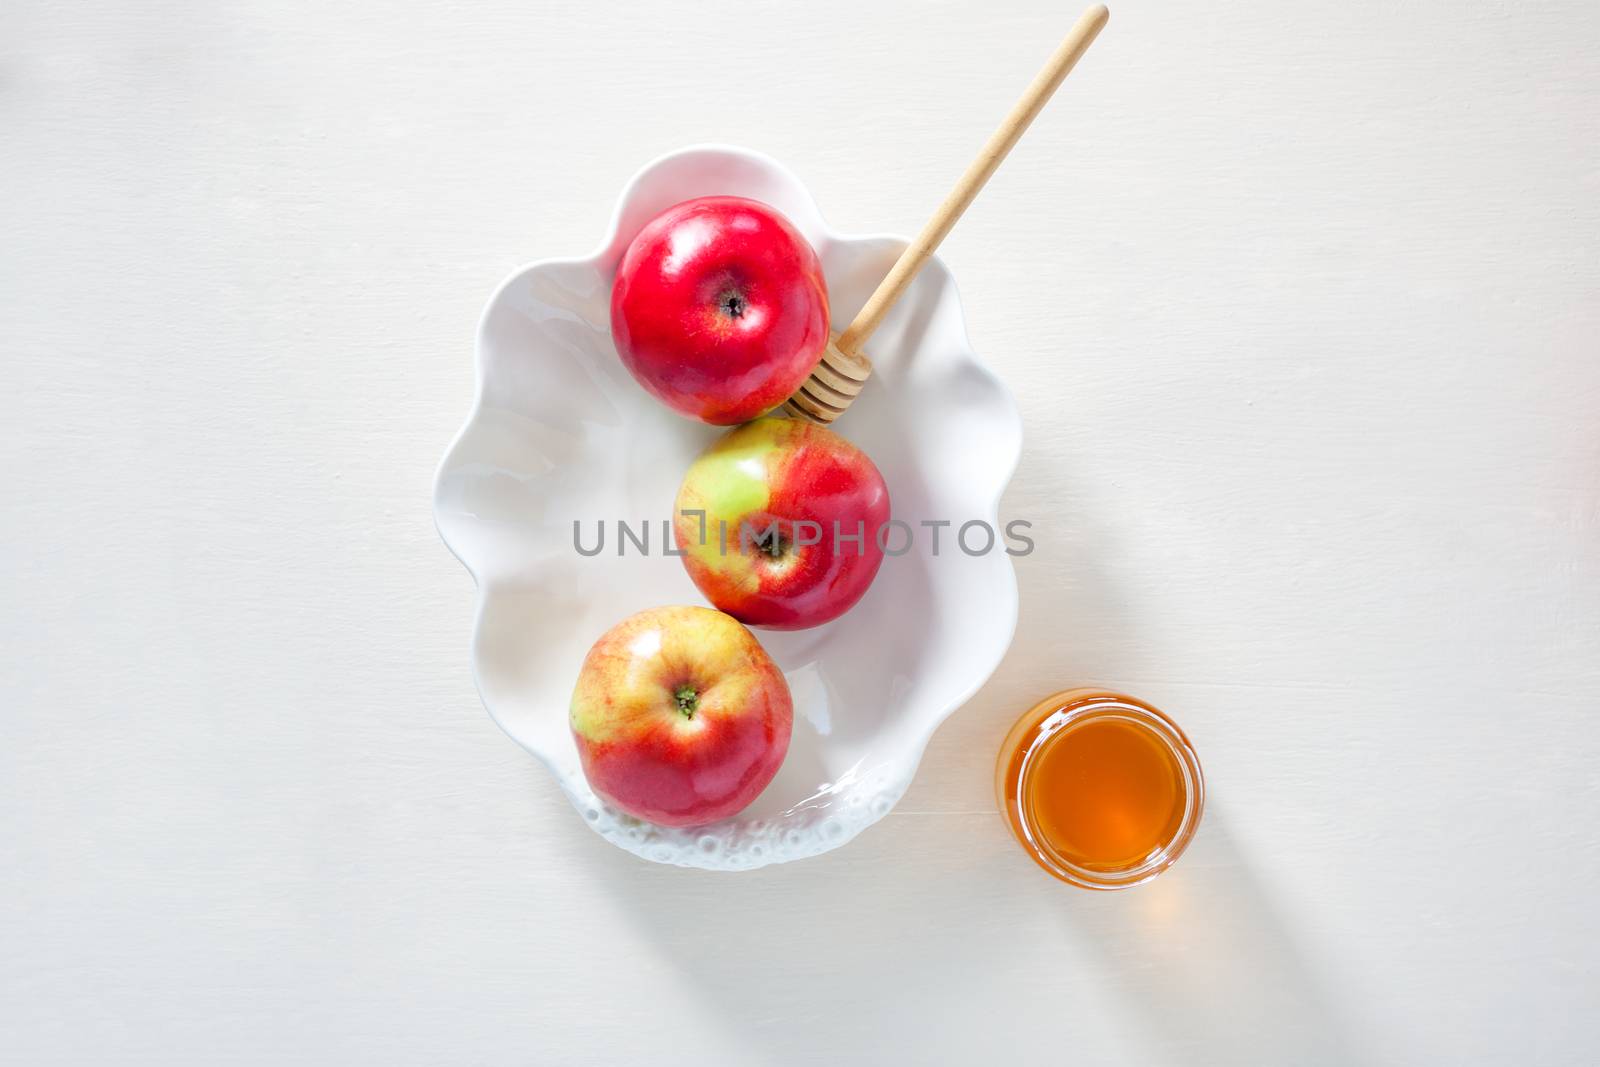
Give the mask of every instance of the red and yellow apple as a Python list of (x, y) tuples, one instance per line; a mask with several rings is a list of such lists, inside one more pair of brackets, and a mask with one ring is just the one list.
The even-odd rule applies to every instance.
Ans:
[(713, 605), (748, 625), (780, 629), (801, 629), (833, 620), (854, 605), (868, 589), (883, 560), (879, 532), (890, 519), (889, 494), (881, 474), (867, 455), (831, 430), (805, 421), (770, 416), (736, 428), (719, 438), (691, 464), (675, 500), (674, 537), (690, 577)]
[(820, 359), (828, 340), (829, 312), (825, 280), (816, 252), (782, 214), (757, 200), (713, 195), (679, 203), (652, 219), (629, 244), (616, 271), (611, 303), (612, 337), (622, 362), (647, 390), (679, 413), (717, 425), (740, 424), (777, 407), (800, 387)]
[(790, 742), (793, 716), (791, 696), (784, 676), (747, 628), (724, 613), (697, 606), (671, 606), (644, 610), (618, 623), (593, 645), (582, 666), (570, 706), (570, 722), (586, 777), (597, 794), (621, 811), (660, 825), (678, 827), (705, 825), (738, 814), (765, 788), (780, 767)]

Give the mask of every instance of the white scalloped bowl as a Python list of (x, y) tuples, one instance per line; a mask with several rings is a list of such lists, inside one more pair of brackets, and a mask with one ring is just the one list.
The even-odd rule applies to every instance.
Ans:
[[(721, 431), (675, 415), (646, 394), (620, 364), (609, 335), (610, 279), (628, 241), (660, 210), (697, 195), (734, 194), (761, 200), (782, 211), (819, 252), (827, 276), (835, 330), (849, 320), (905, 244), (888, 237), (844, 237), (827, 228), (807, 191), (791, 173), (765, 156), (732, 148), (699, 146), (649, 163), (625, 188), (603, 247), (585, 259), (541, 261), (516, 271), (491, 298), (478, 332), (476, 405), (437, 473), (434, 506), (439, 533), (478, 582), (472, 657), (478, 688), (495, 722), (550, 769), (582, 817), (607, 840), (649, 860), (708, 869), (746, 869), (815, 855), (841, 845), (887, 813), (906, 790), (934, 729), (984, 683), (1003, 657), (1016, 626), (1016, 585), (996, 507), (1019, 457), (1021, 429), (1013, 398), (970, 348), (954, 283), (942, 262), (931, 261), (873, 339), (876, 375), (835, 428), (872, 456), (888, 482), (894, 515), (915, 531), (911, 552), (887, 559), (866, 596), (844, 617), (808, 632), (755, 631), (790, 681), (796, 725), (787, 759), (773, 782), (741, 816), (688, 832), (657, 827), (618, 813), (596, 797), (584, 778), (568, 724), (568, 704), (580, 664), (591, 643), (619, 619), (653, 605), (704, 602), (677, 559), (661, 552), (677, 486), (691, 459)], [(959, 527), (976, 519), (1000, 534), (992, 551), (969, 556), (954, 543)], [(649, 524), (650, 554), (617, 555), (616, 520)], [(602, 520), (608, 534), (604, 553), (585, 558), (573, 546), (577, 521), (590, 548)], [(987, 535), (973, 525), (966, 546), (983, 549)]]

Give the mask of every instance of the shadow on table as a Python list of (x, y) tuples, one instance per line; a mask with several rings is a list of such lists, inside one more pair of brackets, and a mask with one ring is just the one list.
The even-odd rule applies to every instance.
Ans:
[[(997, 815), (892, 816), (845, 849), (799, 863), (734, 875), (654, 867), (596, 842), (597, 875), (663, 959), (680, 971), (706, 1016), (702, 1024), (747, 1046), (750, 1062), (832, 1062), (847, 1049), (852, 1061), (968, 1063), (977, 1050), (1001, 1063), (1044, 1058), (1043, 1034), (1063, 1042), (1076, 1025), (1135, 1054), (1142, 1050), (1164, 1059), (1235, 1063), (1359, 1063), (1359, 1058), (1274, 907), (1219, 817), (1209, 816), (1187, 857), (1151, 885), (1116, 893), (1091, 893), (1063, 885), (1040, 872), (1011, 841)], [(946, 819), (974, 820), (953, 841)]]
[(1134, 890), (1094, 894), (1093, 901), (1061, 901), (1084, 946), (1098, 957), (1100, 971), (1119, 992), (1130, 1010), (1161, 1035), (1163, 1045), (1174, 1052), (1203, 1050), (1207, 1063), (1346, 1064), (1365, 1062), (1343, 1020), (1221, 816), (1210, 811), (1189, 852), (1166, 875)]

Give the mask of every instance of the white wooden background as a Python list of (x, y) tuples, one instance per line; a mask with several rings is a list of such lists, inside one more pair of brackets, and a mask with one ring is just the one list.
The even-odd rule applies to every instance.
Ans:
[[(0, 11), (0, 641), (0, 1060), (25, 1064), (1594, 1063), (1599, 1056), (1600, 526), (1600, 13), (1590, 2), (1129, 2), (947, 245), (978, 347), (1018, 393), (1028, 443), (1004, 513), (1036, 522), (1040, 550), (1022, 562), (1019, 638), (991, 683), (940, 731), (903, 806), (844, 850), (800, 865), (726, 877), (649, 866), (603, 845), (481, 709), (467, 670), (471, 584), (430, 526), (431, 473), (469, 405), (474, 320), (495, 283), (523, 260), (590, 250), (625, 178), (654, 154), (697, 140), (745, 143), (790, 163), (842, 230), (912, 231), (1078, 12), (1057, 3), (377, 3), (9, 0)], [(1169, 877), (1133, 893), (1094, 896), (1051, 883), (1009, 841), (990, 800), (990, 757), (1009, 719), (1042, 693), (1077, 682), (1119, 684), (1169, 710), (1192, 732), (1209, 774), (1212, 805), (1196, 847)]]

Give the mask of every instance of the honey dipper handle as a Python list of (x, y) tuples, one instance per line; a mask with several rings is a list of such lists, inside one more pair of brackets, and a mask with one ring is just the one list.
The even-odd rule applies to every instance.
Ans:
[(890, 309), (934, 252), (1106, 24), (1110, 13), (1104, 5), (1094, 5), (1083, 14), (930, 219), (906, 249), (838, 340), (838, 350), (848, 355), (856, 355)]

